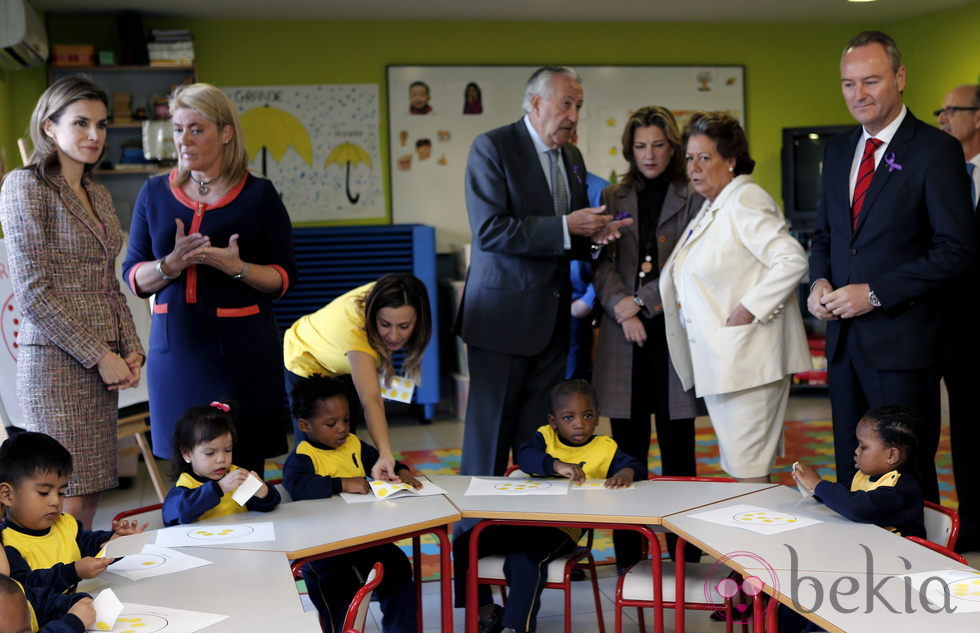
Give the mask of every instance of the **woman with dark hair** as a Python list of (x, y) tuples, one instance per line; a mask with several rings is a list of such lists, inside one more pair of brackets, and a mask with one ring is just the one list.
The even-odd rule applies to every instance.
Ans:
[(464, 103), (463, 114), (482, 114), (483, 110), (482, 101), (482, 93), (478, 85), (474, 82), (469, 82), (466, 86), (464, 92)]
[[(607, 246), (592, 279), (603, 311), (598, 337), (593, 380), (604, 415), (610, 416), (613, 437), (621, 448), (646, 468), (651, 440), (651, 414), (654, 414), (663, 475), (696, 475), (693, 421), (699, 410), (692, 390), (685, 391), (669, 362), (658, 281), (662, 267), (686, 225), (701, 206), (703, 198), (689, 189), (685, 175), (680, 133), (673, 114), (661, 105), (640, 108), (629, 117), (622, 138), (622, 150), (631, 167), (621, 182), (603, 189), (602, 200), (610, 214), (630, 214), (635, 222), (622, 230), (622, 239)], [(638, 535), (631, 532), (614, 533), (618, 567), (622, 570), (639, 559), (642, 549)]]
[(55, 81), (41, 96), (31, 117), (30, 130), (34, 151), (25, 168), (10, 172), (0, 193), (0, 212), (10, 263), (13, 287), (24, 316), (18, 337), (17, 394), (28, 430), (45, 433), (57, 439), (75, 458), (75, 467), (68, 489), (64, 509), (90, 528), (101, 491), (117, 486), (116, 456), (118, 408), (117, 390), (138, 384), (144, 354), (115, 273), (114, 261), (122, 245), (122, 234), (108, 189), (91, 181), (90, 174), (105, 150), (108, 98), (101, 88), (84, 77), (72, 76)]
[(687, 171), (693, 188), (706, 199), (664, 266), (659, 282), (664, 309), (667, 340), (672, 363), (685, 389), (694, 388), (697, 395), (703, 397), (717, 435), (723, 469), (739, 481), (767, 482), (782, 440), (783, 417), (787, 403), (791, 374), (812, 367), (795, 289), (808, 272), (804, 249), (789, 233), (780, 206), (750, 177), (754, 167), (745, 133), (737, 120), (725, 113), (694, 113), (684, 132)]
[(249, 174), (247, 150), (237, 108), (224, 91), (206, 83), (179, 86), (169, 100), (179, 164), (171, 173), (149, 179), (140, 192), (135, 205), (123, 274), (135, 295), (154, 296), (148, 369), (153, 450), (158, 457), (171, 458), (174, 428), (180, 416), (192, 407), (218, 399), (238, 402), (236, 457), (239, 466), (263, 474), (264, 459), (287, 451), (281, 371), (281, 341), (271, 303), (285, 294), (296, 281), (290, 218), (272, 182)]
[[(371, 477), (397, 481), (381, 390), (381, 380), (388, 384), (395, 373), (392, 357), (395, 352), (404, 351), (403, 369), (408, 378), (418, 381), (423, 354), (431, 336), (431, 313), (427, 290), (421, 280), (409, 273), (389, 273), (373, 282), (354, 289), (338, 297), (316, 312), (299, 318), (285, 333), (283, 349), (288, 392), (302, 379), (315, 373), (348, 379), (351, 391), (348, 396), (352, 412), (351, 432), (355, 428), (357, 414), (355, 403), (360, 403), (368, 430), (380, 455), (371, 473)], [(293, 420), (297, 442), (304, 437)]]

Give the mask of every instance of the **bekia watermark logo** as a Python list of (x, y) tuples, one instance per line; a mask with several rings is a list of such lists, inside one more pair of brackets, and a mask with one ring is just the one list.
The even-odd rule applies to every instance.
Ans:
[[(777, 575), (767, 561), (753, 553), (745, 551), (737, 551), (723, 555), (709, 569), (703, 588), (705, 603), (718, 604), (721, 609), (730, 600), (732, 605), (732, 620), (737, 623), (748, 622), (751, 618), (750, 604), (754, 597), (762, 593), (764, 586), (768, 585), (778, 591), (780, 583)], [(745, 573), (741, 575), (732, 572), (732, 566), (746, 569)]]

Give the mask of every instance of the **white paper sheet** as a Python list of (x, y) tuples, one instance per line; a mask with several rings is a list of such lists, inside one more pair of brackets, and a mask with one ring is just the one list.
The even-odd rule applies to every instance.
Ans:
[(415, 387), (414, 381), (405, 377), (395, 376), (391, 378), (391, 383), (390, 387), (385, 385), (383, 377), (379, 377), (382, 397), (386, 399), (406, 403), (411, 403)]
[(506, 496), (539, 495), (566, 495), (569, 488), (569, 479), (554, 479), (510, 477), (506, 479), (487, 479), (472, 477), (465, 495), (470, 496), (485, 496), (489, 495)]
[(93, 604), (96, 614), (95, 621), (92, 626), (85, 630), (94, 631), (111, 631), (124, 608), (124, 606), (112, 590), (108, 588), (104, 590), (94, 599)]
[(117, 620), (115, 626), (111, 629), (111, 633), (193, 633), (230, 617), (225, 615), (132, 603), (124, 603), (123, 611)]
[(178, 526), (161, 529), (157, 533), (156, 545), (163, 547), (205, 547), (224, 544), (235, 543), (261, 542), (275, 540), (275, 533), (272, 521), (261, 523), (233, 524), (203, 524)]
[(745, 504), (740, 504), (688, 515), (688, 517), (700, 519), (728, 527), (734, 527), (753, 531), (760, 534), (772, 535), (822, 522), (816, 519)]
[(631, 482), (628, 486), (613, 489), (605, 487), (605, 479), (589, 479), (580, 484), (571, 484), (570, 490), (578, 490), (582, 491), (587, 490), (609, 490), (613, 491), (620, 490), (626, 490), (633, 489), (635, 482)]
[(955, 608), (955, 613), (971, 613), (980, 612), (980, 572), (959, 570), (939, 570), (908, 575), (913, 589), (920, 595), (925, 584), (925, 596), (932, 605), (937, 608), (943, 608), (947, 606), (947, 600), (950, 609)]
[(149, 544), (143, 548), (142, 553), (125, 557), (109, 566), (107, 572), (114, 573), (133, 581), (180, 572), (213, 563), (210, 561), (183, 553), (177, 550)]
[[(341, 493), (340, 497), (348, 503), (363, 503), (400, 498), (416, 497), (446, 494), (445, 490), (434, 484), (426, 478), (421, 476), (417, 478), (423, 485), (423, 489), (417, 490), (406, 484), (382, 482), (378, 480), (369, 482), (372, 487), (373, 494), (363, 494)], [(379, 494), (385, 490), (387, 494)]]
[(152, 540), (152, 532), (142, 532), (140, 533), (123, 536), (109, 540), (105, 547), (99, 553), (96, 557), (117, 558), (138, 554), (143, 550), (144, 546)]
[(248, 477), (234, 492), (232, 497), (240, 506), (244, 506), (247, 501), (264, 485), (264, 482), (253, 474), (250, 473)]

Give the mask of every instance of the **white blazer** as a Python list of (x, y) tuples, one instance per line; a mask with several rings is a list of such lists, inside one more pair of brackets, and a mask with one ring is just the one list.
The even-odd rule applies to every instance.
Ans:
[[(796, 293), (797, 286), (807, 273), (807, 258), (801, 245), (790, 235), (778, 204), (747, 175), (740, 175), (727, 185), (713, 201), (706, 201), (682, 235), (659, 277), (669, 353), (685, 390), (693, 385), (698, 396), (735, 392), (766, 384), (812, 367)], [(748, 325), (725, 327), (727, 318), (739, 302), (757, 318)]]

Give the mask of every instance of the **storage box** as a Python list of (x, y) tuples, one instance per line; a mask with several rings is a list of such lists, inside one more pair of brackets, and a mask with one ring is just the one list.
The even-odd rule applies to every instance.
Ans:
[(94, 45), (58, 44), (54, 44), (52, 48), (51, 61), (51, 66), (62, 67), (74, 67), (91, 66), (95, 65), (95, 49)]

